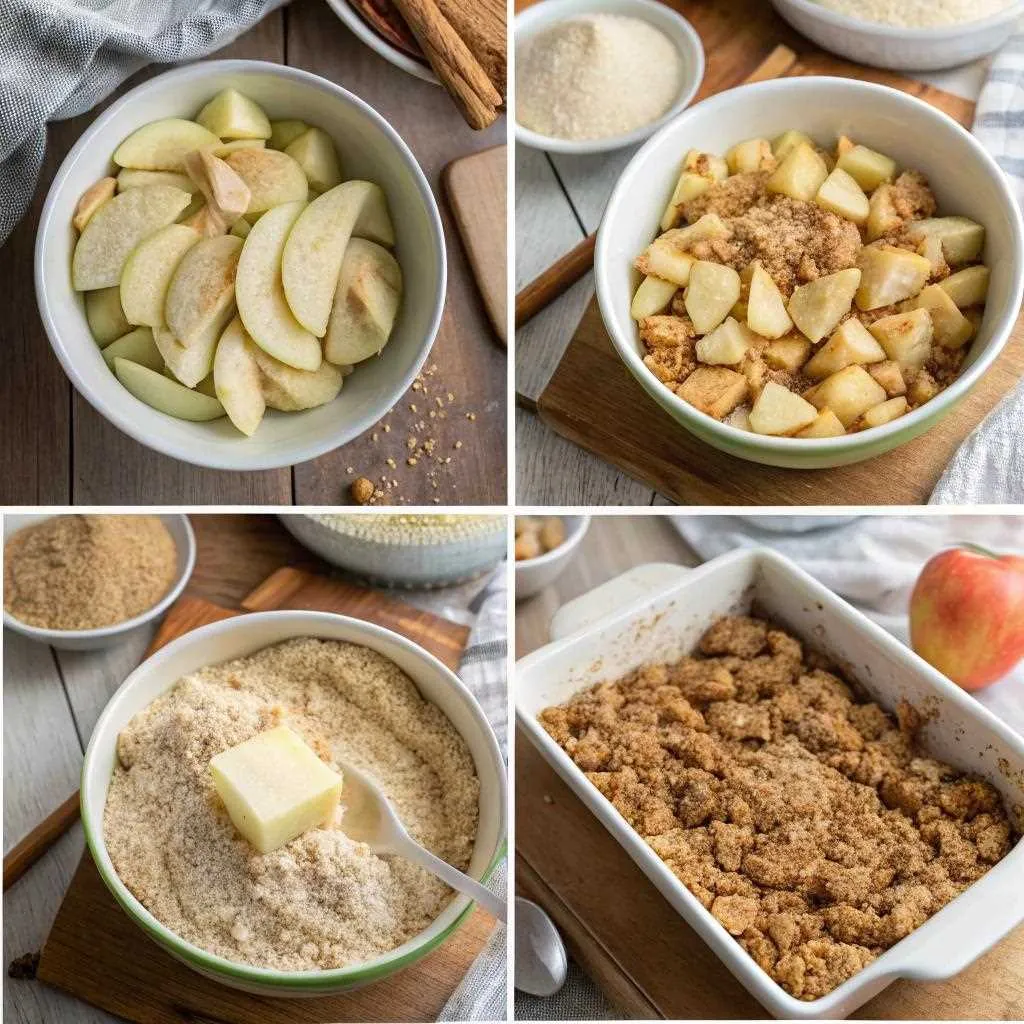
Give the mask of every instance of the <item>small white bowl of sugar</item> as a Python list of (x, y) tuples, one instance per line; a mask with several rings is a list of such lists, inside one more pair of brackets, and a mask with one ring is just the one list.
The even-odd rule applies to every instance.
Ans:
[(689, 104), (698, 90), (704, 74), (704, 53), (700, 38), (687, 20), (667, 6), (654, 0), (547, 0), (528, 8), (515, 19), (516, 72), (515, 97), (517, 143), (551, 152), (587, 155), (639, 144)]

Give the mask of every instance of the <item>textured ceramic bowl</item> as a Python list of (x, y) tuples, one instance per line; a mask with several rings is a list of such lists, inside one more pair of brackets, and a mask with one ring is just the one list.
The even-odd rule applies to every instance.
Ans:
[[(4, 626), (29, 639), (62, 649), (81, 650), (94, 650), (113, 646), (123, 641), (131, 634), (161, 619), (187, 585), (193, 571), (196, 557), (196, 540), (187, 516), (183, 514), (164, 514), (160, 516), (174, 540), (177, 553), (176, 581), (161, 600), (150, 609), (135, 617), (113, 626), (83, 630), (59, 630), (36, 627), (21, 622), (5, 610), (3, 618)], [(53, 517), (47, 514), (6, 514), (3, 518), (3, 536), (5, 541), (19, 530)]]
[(981, 19), (946, 26), (927, 28), (907, 28), (864, 20), (827, 9), (812, 0), (771, 0), (776, 9), (792, 26), (822, 47), (856, 62), (886, 68), (914, 71), (940, 70), (957, 66), (991, 53), (1006, 42), (1016, 23), (1024, 13), (1024, 0), (1014, 0), (1005, 10)]
[(143, 932), (175, 957), (204, 976), (245, 991), (268, 996), (314, 996), (346, 991), (386, 977), (417, 961), (444, 942), (462, 924), (473, 906), (468, 897), (456, 894), (434, 922), (400, 947), (366, 962), (335, 970), (291, 972), (246, 966), (209, 953), (175, 935), (148, 912), (121, 881), (106, 850), (103, 833), (103, 813), (116, 757), (117, 736), (131, 718), (191, 671), (239, 657), (291, 638), (310, 636), (362, 644), (390, 658), (413, 679), (422, 696), (442, 710), (469, 746), (481, 785), (478, 833), (468, 873), (485, 882), (504, 854), (506, 819), (506, 784), (504, 763), (494, 734), (476, 700), (454, 673), (421, 647), (391, 631), (354, 618), (310, 611), (276, 611), (243, 615), (196, 629), (162, 648), (134, 671), (114, 694), (99, 719), (86, 752), (82, 773), (81, 808), (87, 844), (105, 884), (126, 913)]
[(703, 47), (699, 36), (687, 20), (666, 5), (652, 0), (548, 0), (531, 6), (515, 17), (515, 43), (518, 48), (539, 32), (569, 18), (596, 13), (635, 17), (646, 21), (664, 33), (679, 51), (683, 66), (683, 78), (679, 94), (670, 109), (656, 121), (620, 135), (604, 138), (581, 140), (569, 140), (543, 135), (515, 122), (516, 141), (530, 147), (551, 152), (580, 155), (611, 151), (637, 144), (648, 138), (687, 106), (693, 98), (703, 79), (705, 63)]
[[(810, 469), (848, 464), (879, 455), (924, 433), (957, 405), (1000, 354), (1016, 321), (1024, 291), (1024, 224), (1003, 172), (976, 139), (946, 115), (918, 99), (890, 88), (850, 79), (807, 77), (770, 81), (736, 88), (702, 101), (675, 119), (639, 150), (623, 172), (611, 196), (598, 233), (595, 258), (595, 276), (602, 317), (618, 354), (649, 395), (686, 429), (714, 447), (750, 461), (777, 466)], [(773, 137), (792, 127), (830, 144), (840, 132), (894, 157), (901, 166), (918, 169), (928, 176), (943, 214), (969, 216), (987, 228), (983, 259), (992, 271), (984, 318), (958, 379), (930, 402), (889, 424), (838, 438), (808, 439), (765, 437), (722, 423), (701, 412), (666, 388), (642, 362), (642, 343), (628, 310), (639, 278), (631, 263), (658, 233), (658, 222), (675, 184), (682, 155), (691, 147), (721, 153), (738, 141), (757, 136)]]
[(544, 554), (532, 559), (516, 560), (515, 565), (515, 597), (517, 601), (532, 597), (551, 584), (563, 573), (572, 560), (590, 525), (590, 516), (561, 516), (566, 528), (566, 539), (561, 545)]
[[(355, 439), (388, 412), (408, 389), (426, 359), (440, 323), (446, 288), (446, 264), (443, 231), (433, 193), (414, 156), (392, 127), (361, 99), (325, 79), (288, 66), (256, 61), (214, 61), (188, 65), (147, 80), (111, 106), (85, 131), (57, 172), (40, 219), (35, 254), (35, 281), (40, 313), (52, 346), (71, 382), (92, 406), (123, 432), (155, 450), (187, 462), (211, 468), (248, 471), (289, 466), (314, 458)], [(192, 116), (211, 97), (226, 87), (235, 87), (258, 102), (272, 118), (301, 116), (326, 130), (336, 141), (347, 176), (375, 181), (385, 190), (397, 236), (396, 255), (403, 269), (404, 295), (392, 337), (380, 356), (357, 367), (334, 402), (302, 413), (268, 413), (255, 436), (246, 439), (225, 418), (207, 423), (186, 422), (161, 413), (131, 396), (107, 367), (85, 321), (83, 297), (72, 289), (70, 270), (75, 236), (70, 220), (81, 192), (111, 169), (111, 154), (124, 138), (141, 125), (166, 116)]]

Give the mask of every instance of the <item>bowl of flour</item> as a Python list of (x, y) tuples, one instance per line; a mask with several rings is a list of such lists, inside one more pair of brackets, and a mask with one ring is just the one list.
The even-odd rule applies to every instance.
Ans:
[(1018, 20), (1024, 15), (1024, 0), (772, 0), (777, 11), (796, 29), (825, 49), (856, 62), (884, 68), (911, 71), (944, 70), (988, 55), (1005, 43)]
[(585, 154), (615, 150), (640, 143), (689, 104), (700, 85), (704, 71), (704, 54), (700, 38), (687, 20), (666, 5), (650, 0), (548, 0), (528, 8), (515, 18), (516, 72), (516, 136), (518, 143), (551, 152)]
[(506, 825), (505, 768), (494, 734), (474, 698), (454, 674), (424, 650), (396, 633), (356, 619), (319, 612), (283, 611), (247, 614), (197, 629), (162, 648), (127, 678), (106, 707), (93, 733), (83, 767), (82, 816), (87, 843), (105, 884), (138, 927), (177, 958), (208, 978), (257, 994), (284, 997), (336, 993), (382, 979), (420, 959), (451, 936), (471, 910), (471, 902), (403, 858), (377, 855), (345, 835), (337, 820), (307, 831), (278, 849), (262, 855), (237, 832), (218, 798), (209, 771), (209, 758), (276, 725), (288, 725), (328, 764), (352, 763), (375, 778), (413, 836), (443, 859), (485, 882), (503, 855)]

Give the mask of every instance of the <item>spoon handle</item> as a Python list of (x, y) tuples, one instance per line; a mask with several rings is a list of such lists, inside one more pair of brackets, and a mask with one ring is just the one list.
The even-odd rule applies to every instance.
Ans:
[(490, 914), (502, 923), (507, 922), (507, 910), (505, 901), (493, 893), (484, 885), (448, 864), (421, 846), (411, 841), (402, 844), (401, 854), (410, 860), (414, 861), (427, 870), (438, 877), (453, 889), (469, 896)]

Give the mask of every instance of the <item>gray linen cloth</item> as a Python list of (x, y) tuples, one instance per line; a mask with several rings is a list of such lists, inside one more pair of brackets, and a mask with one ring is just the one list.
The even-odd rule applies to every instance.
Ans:
[(285, 0), (37, 0), (0, 0), (0, 246), (4, 243), (25, 212), (34, 192), (46, 145), (46, 122), (77, 116), (99, 103), (135, 72), (150, 63), (174, 63), (197, 59), (224, 47)]

